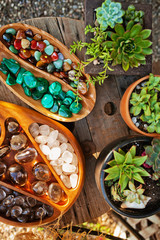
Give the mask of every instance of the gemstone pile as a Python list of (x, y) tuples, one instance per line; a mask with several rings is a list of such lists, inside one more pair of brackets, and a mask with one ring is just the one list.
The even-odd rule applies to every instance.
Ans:
[(20, 29), (16, 31), (14, 28), (8, 28), (2, 37), (5, 44), (9, 49), (13, 53), (17, 55), (21, 58), (36, 66), (38, 68), (52, 74), (57, 77), (61, 79), (72, 86), (72, 87), (77, 89), (77, 84), (79, 93), (85, 95), (88, 91), (84, 75), (80, 77), (76, 77), (76, 71), (77, 65), (70, 60), (72, 59), (66, 59), (57, 47), (52, 45), (48, 40), (42, 38), (42, 36), (37, 33), (35, 35), (31, 29), (24, 30)]
[(7, 219), (16, 221), (22, 223), (38, 221), (43, 219), (47, 217), (51, 217), (53, 215), (54, 211), (52, 207), (41, 202), (31, 197), (26, 196), (16, 191), (14, 191), (1, 185), (0, 186), (0, 216), (7, 218)]
[[(37, 78), (30, 72), (20, 67), (20, 64), (13, 59), (9, 59), (3, 58), (3, 61), (1, 62), (0, 69), (3, 73), (7, 75), (6, 83), (9, 85), (21, 84), (25, 94), (29, 97), (31, 97), (35, 100), (41, 100), (41, 103), (43, 107), (49, 110), (53, 113), (55, 113), (63, 117), (69, 118), (72, 117), (72, 114), (77, 114), (81, 111), (82, 107), (82, 105), (79, 101), (77, 102), (76, 96), (74, 92), (71, 90), (64, 92), (62, 89), (62, 85), (57, 81), (56, 81), (49, 85), (49, 83), (46, 79), (42, 78)], [(10, 129), (15, 128), (16, 130), (16, 126), (12, 126), (11, 124)]]
[[(29, 128), (29, 130), (31, 134), (39, 145), (39, 147), (42, 152), (47, 158), (48, 159), (50, 164), (53, 168), (64, 184), (67, 188), (74, 188), (77, 186), (78, 180), (78, 175), (79, 171), (78, 166), (78, 159), (71, 144), (69, 143), (67, 138), (61, 133), (59, 131), (52, 128), (47, 125), (40, 125), (37, 123), (32, 123)], [(54, 195), (50, 191), (54, 189), (59, 193), (60, 190), (53, 184), (52, 183), (49, 187), (49, 196), (50, 196)], [(60, 199), (56, 197), (55, 197), (52, 199)]]

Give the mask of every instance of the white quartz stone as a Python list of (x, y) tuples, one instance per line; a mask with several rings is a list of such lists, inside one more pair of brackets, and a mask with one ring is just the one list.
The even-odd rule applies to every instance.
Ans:
[(40, 148), (44, 155), (49, 155), (50, 153), (50, 148), (46, 145), (41, 145), (41, 147)]
[(67, 148), (67, 143), (62, 143), (60, 146), (62, 155), (66, 150)]
[(40, 134), (44, 136), (48, 136), (50, 133), (50, 127), (47, 125), (41, 125), (39, 128), (39, 130)]
[(59, 158), (61, 154), (61, 150), (60, 147), (55, 147), (51, 148), (49, 155), (49, 159), (51, 160), (55, 160)]
[(64, 135), (64, 134), (59, 133), (58, 136), (58, 140), (62, 143), (67, 143), (68, 141), (68, 140)]
[(67, 150), (73, 153), (74, 151), (74, 150), (71, 144), (69, 143), (67, 143)]
[(75, 173), (76, 169), (76, 167), (75, 166), (71, 164), (66, 163), (62, 165), (62, 171), (66, 173), (68, 173), (68, 175), (72, 173)]
[(77, 186), (78, 179), (78, 175), (76, 174), (72, 174), (71, 173), (70, 178), (71, 187), (74, 188)]
[(71, 188), (71, 185), (69, 177), (64, 175), (65, 174), (61, 174), (60, 178), (64, 184), (67, 188)]
[(65, 151), (62, 155), (62, 157), (66, 163), (71, 163), (73, 159), (73, 154), (71, 152), (67, 151)]
[(42, 144), (46, 144), (47, 142), (47, 136), (40, 135), (36, 137), (35, 140), (37, 143)]

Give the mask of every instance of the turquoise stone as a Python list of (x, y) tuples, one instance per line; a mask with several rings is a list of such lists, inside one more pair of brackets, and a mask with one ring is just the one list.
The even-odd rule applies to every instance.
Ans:
[(71, 66), (72, 62), (71, 59), (65, 59), (64, 62), (68, 62)]
[(58, 102), (55, 100), (53, 106), (50, 110), (52, 113), (57, 113), (59, 108)]
[(18, 73), (16, 72), (18, 72), (20, 68), (20, 64), (14, 60), (10, 59), (3, 58), (3, 63), (4, 63), (11, 73), (16, 74)]
[(16, 79), (14, 75), (10, 73), (9, 73), (7, 77), (6, 82), (8, 85), (15, 85), (16, 83)]
[(64, 60), (64, 57), (62, 53), (58, 53), (58, 59)]
[(30, 89), (37, 87), (37, 82), (38, 82), (34, 75), (30, 72), (28, 71), (26, 71), (23, 75), (24, 83), (25, 83), (27, 87), (32, 88)]
[(59, 109), (58, 114), (63, 117), (70, 118), (72, 116), (72, 112), (64, 105), (61, 105)]
[(49, 87), (49, 92), (54, 95), (58, 95), (62, 90), (62, 87), (60, 83), (56, 81), (57, 82), (53, 82)]
[(60, 59), (56, 60), (58, 61), (54, 61), (54, 65), (56, 69), (61, 69), (63, 65), (63, 61)]
[(13, 28), (8, 28), (6, 31), (6, 33), (11, 33), (9, 34), (15, 35), (16, 34), (16, 30)]
[(35, 90), (33, 91), (32, 92), (32, 97), (34, 100), (38, 100), (42, 98), (43, 94), (43, 93), (38, 92), (40, 91)]
[(18, 54), (18, 50), (15, 49), (13, 45), (10, 45), (9, 49), (12, 53), (17, 54)]
[(66, 93), (63, 91), (61, 91), (58, 95), (60, 99), (64, 100), (66, 96)]
[(19, 84), (22, 84), (23, 80), (23, 74), (27, 71), (23, 68), (21, 68), (17, 76), (16, 82)]
[(63, 100), (63, 104), (68, 105), (66, 106), (70, 106), (73, 101), (73, 99), (68, 97)]
[(70, 106), (70, 108), (69, 108), (71, 112), (76, 114), (79, 113), (82, 108), (82, 104), (81, 103), (73, 102)]
[(23, 88), (25, 95), (30, 97), (31, 96), (31, 92), (29, 88), (26, 86)]
[(50, 54), (51, 56), (54, 51), (54, 47), (52, 45), (48, 45), (44, 50), (45, 53), (50, 56)]
[(9, 72), (9, 71), (5, 64), (2, 63), (0, 66), (0, 70), (3, 74), (7, 75)]
[(36, 60), (36, 61), (40, 61), (40, 58), (42, 54), (40, 51), (35, 51), (34, 56)]
[(49, 41), (47, 40), (43, 40), (43, 41), (46, 45), (46, 46), (50, 45)]
[(76, 100), (76, 96), (74, 92), (72, 90), (68, 90), (70, 91), (67, 91), (66, 96), (71, 98), (75, 101)]
[(31, 42), (33, 39), (34, 38), (28, 37), (25, 38)]
[(42, 78), (38, 78), (36, 79), (38, 80), (36, 89), (39, 93), (43, 93), (42, 94), (47, 92), (48, 90), (49, 83), (46, 79)]
[(43, 107), (48, 108), (52, 108), (53, 104), (54, 104), (54, 100), (51, 94), (45, 94), (41, 100), (41, 103)]
[(51, 63), (47, 65), (47, 72), (52, 73), (54, 71), (55, 67), (53, 63)]

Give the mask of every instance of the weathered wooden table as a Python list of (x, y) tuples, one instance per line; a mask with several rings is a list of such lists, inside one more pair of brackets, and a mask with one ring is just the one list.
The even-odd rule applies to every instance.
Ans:
[[(110, 76), (106, 80), (103, 86), (96, 86), (97, 94), (97, 99), (96, 104), (93, 110), (86, 118), (75, 123), (74, 133), (79, 141), (85, 154), (86, 166), (86, 173), (84, 187), (78, 199), (69, 211), (62, 217), (62, 225), (65, 225), (69, 223), (78, 224), (97, 217), (109, 211), (110, 207), (108, 206), (100, 195), (96, 186), (94, 175), (94, 171), (97, 157), (100, 151), (110, 142), (120, 137), (130, 134), (130, 131), (120, 116), (119, 105), (121, 96), (126, 87), (139, 77), (135, 76), (129, 77), (120, 76), (122, 77)], [(48, 32), (62, 42), (68, 47), (74, 42), (72, 41), (80, 40), (84, 41), (84, 24), (82, 21), (65, 18), (49, 18), (41, 18), (26, 20), (25, 23), (35, 26)], [(0, 82), (0, 100), (10, 102), (27, 107), (29, 107), (19, 99)], [(82, 52), (77, 54), (80, 59), (83, 59), (84, 52)]]

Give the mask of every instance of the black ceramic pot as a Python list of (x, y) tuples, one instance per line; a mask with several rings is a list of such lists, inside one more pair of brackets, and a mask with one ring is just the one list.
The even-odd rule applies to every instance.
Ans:
[(160, 211), (160, 198), (155, 204), (148, 202), (148, 203), (145, 209), (124, 209), (120, 207), (120, 203), (118, 202), (113, 201), (111, 196), (110, 189), (105, 186), (104, 178), (106, 177), (106, 173), (104, 171), (107, 167), (107, 162), (108, 162), (113, 159), (113, 150), (117, 150), (116, 151), (120, 148), (129, 148), (133, 145), (137, 145), (137, 149), (139, 144), (142, 146), (142, 144), (147, 145), (151, 143), (152, 138), (147, 137), (143, 136), (128, 136), (118, 139), (105, 147), (100, 154), (98, 160), (97, 158), (97, 162), (95, 170), (95, 177), (97, 186), (100, 192), (104, 198), (111, 207), (115, 211), (120, 214), (128, 217), (137, 218), (144, 218), (152, 215), (155, 214)]

